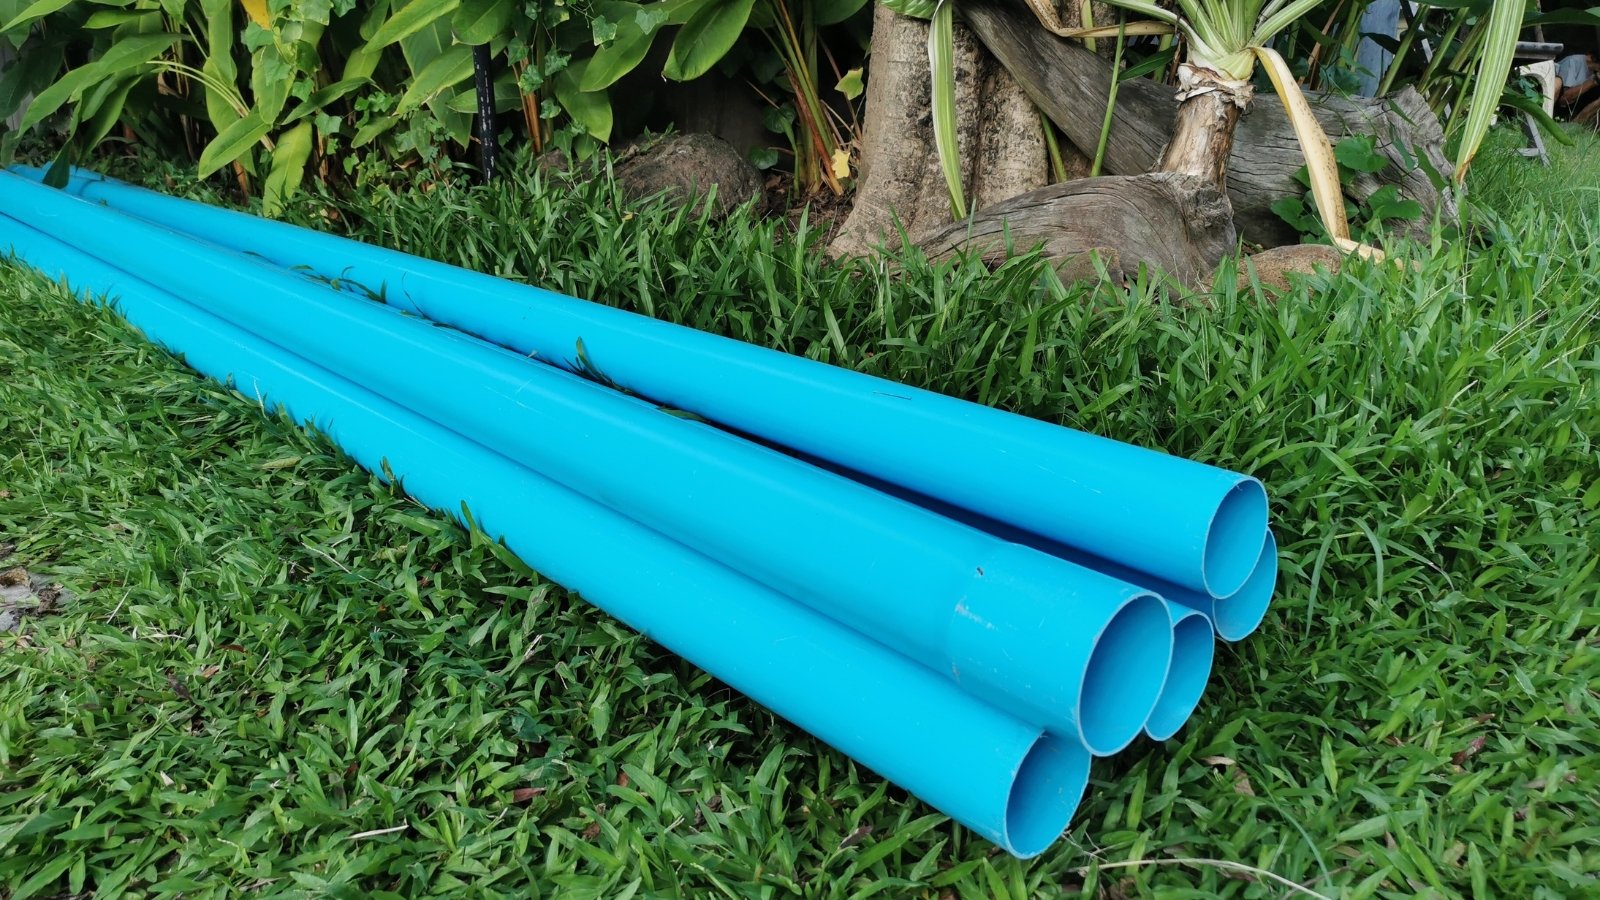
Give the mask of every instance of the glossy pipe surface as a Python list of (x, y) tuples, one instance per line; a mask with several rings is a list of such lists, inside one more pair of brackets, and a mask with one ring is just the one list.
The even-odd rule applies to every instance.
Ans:
[[(68, 187), (76, 194), (243, 252), (260, 253), (283, 266), (307, 266), (325, 277), (352, 280), (382, 293), (390, 304), (567, 368), (581, 368), (576, 349), (581, 338), (587, 361), (619, 385), (656, 401), (910, 489), (1221, 599), (1239, 590), (1253, 569), (1267, 517), (1265, 491), (1255, 478), (558, 294), (334, 236), (149, 192), (79, 170)], [(15, 169), (36, 179), (37, 170)]]
[(911, 504), (572, 375), (246, 257), (206, 248), (194, 240), (6, 174), (0, 177), (0, 211), (22, 216), (130, 273), (200, 303), (230, 322), (313, 359), (344, 377), (513, 458), (530, 468), (831, 616), (953, 678), (973, 695), (1061, 735), (1074, 737), (1099, 756), (1120, 750), (1139, 734), (1160, 693), (1172, 649), (1172, 629), (1165, 605), (1151, 593), (960, 524)]
[(10, 248), (35, 269), (66, 278), (75, 290), (113, 295), (118, 312), (153, 341), (183, 355), (190, 366), (271, 407), (284, 406), (300, 424), (314, 424), (370, 472), (400, 476), (408, 495), (455, 517), (465, 503), (477, 525), (541, 572), (866, 766), (1018, 856), (1039, 854), (1065, 829), (1086, 783), (1090, 758), (1084, 750), (979, 702), (936, 673), (634, 522), (549, 481), (506, 458), (122, 272), (6, 217), (0, 217), (0, 252)]

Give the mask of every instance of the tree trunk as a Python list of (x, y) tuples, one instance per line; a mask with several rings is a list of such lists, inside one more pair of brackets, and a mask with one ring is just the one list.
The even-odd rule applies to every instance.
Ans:
[[(1091, 53), (1040, 28), (1029, 10), (1015, 0), (961, 0), (960, 13), (986, 46), (1010, 69), (1038, 106), (1080, 147), (1096, 145), (1111, 78), (1110, 66)], [(1435, 213), (1454, 216), (1452, 200), (1435, 185), (1434, 175), (1447, 177), (1452, 170), (1443, 153), (1443, 130), (1421, 96), (1408, 88), (1391, 98), (1375, 100), (1309, 94), (1317, 118), (1334, 142), (1354, 133), (1374, 137), (1377, 150), (1394, 164), (1377, 175), (1358, 175), (1345, 188), (1352, 199), (1364, 200), (1388, 183), (1396, 186), (1402, 196), (1418, 201), (1425, 209), (1421, 222), (1398, 225), (1424, 234)], [(1306, 162), (1281, 103), (1273, 96), (1257, 96), (1238, 123), (1226, 165), (1227, 188), (1240, 234), (1244, 239), (1271, 247), (1298, 241), (1295, 230), (1270, 210), (1275, 201), (1305, 193), (1295, 174)], [(1146, 173), (1156, 167), (1176, 128), (1175, 90), (1142, 77), (1121, 83), (1106, 153), (1105, 170), (1119, 174)]]
[(1192, 66), (1184, 65), (1179, 70), (1188, 92), (1180, 102), (1175, 117), (1173, 132), (1156, 168), (1160, 171), (1189, 175), (1209, 181), (1222, 191), (1226, 191), (1226, 172), (1236, 126), (1243, 108), (1248, 101), (1248, 86), (1229, 85)]
[[(916, 236), (952, 222), (950, 200), (934, 146), (931, 117), (931, 84), (927, 48), (928, 24), (895, 13), (881, 4), (875, 9), (858, 182), (853, 208), (829, 247), (831, 255), (865, 255), (885, 243), (898, 246), (900, 230)], [(1043, 130), (1036, 108), (1021, 87), (984, 49), (968, 29), (958, 24), (955, 30), (957, 141), (967, 199), (978, 208), (1045, 185), (1047, 169)]]

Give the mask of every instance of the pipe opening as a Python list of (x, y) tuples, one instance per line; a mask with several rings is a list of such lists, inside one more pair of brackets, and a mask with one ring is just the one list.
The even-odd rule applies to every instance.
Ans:
[(1094, 755), (1105, 756), (1123, 749), (1140, 734), (1161, 693), (1171, 663), (1174, 633), (1167, 605), (1158, 595), (1146, 593), (1134, 596), (1112, 618), (1097, 639), (1084, 676), (1078, 712), (1079, 734), (1086, 748)]
[(1241, 590), (1255, 568), (1260, 554), (1259, 543), (1267, 528), (1268, 504), (1264, 487), (1252, 477), (1240, 481), (1225, 495), (1214, 514), (1206, 535), (1201, 576), (1207, 593), (1218, 599), (1226, 598)]
[(1030, 858), (1044, 851), (1067, 829), (1086, 788), (1091, 759), (1089, 753), (1074, 740), (1061, 738), (1045, 732), (1031, 747), (1014, 777), (1006, 807), (1003, 837), (1008, 851), (1021, 858)]
[(1212, 605), (1212, 621), (1218, 637), (1229, 642), (1241, 640), (1256, 630), (1264, 619), (1274, 593), (1278, 574), (1278, 556), (1275, 538), (1269, 531), (1266, 535), (1254, 570), (1242, 588), (1232, 596), (1214, 601)]
[(1172, 662), (1165, 685), (1145, 727), (1146, 733), (1154, 740), (1163, 741), (1175, 735), (1192, 715), (1208, 683), (1214, 660), (1216, 638), (1210, 621), (1198, 612), (1174, 605), (1174, 642)]

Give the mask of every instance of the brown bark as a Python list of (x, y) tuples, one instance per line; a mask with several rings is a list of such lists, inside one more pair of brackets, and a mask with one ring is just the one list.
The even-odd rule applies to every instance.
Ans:
[(1113, 280), (1120, 280), (1143, 264), (1164, 271), (1186, 284), (1200, 284), (1210, 277), (1222, 255), (1233, 252), (1237, 243), (1227, 199), (1211, 182), (1183, 175), (1156, 173), (1146, 175), (1088, 178), (1059, 183), (1013, 198), (927, 236), (919, 244), (933, 258), (945, 258), (964, 251), (977, 251), (983, 258), (997, 263), (1013, 252), (1040, 247), (1066, 280), (1099, 277), (1095, 255)]
[(1240, 115), (1240, 108), (1228, 99), (1214, 93), (1189, 98), (1178, 106), (1173, 135), (1156, 167), (1160, 171), (1192, 175), (1206, 180), (1225, 189), (1227, 162), (1232, 146), (1234, 130)]
[[(880, 4), (875, 11), (859, 173), (852, 210), (828, 248), (832, 255), (865, 255), (884, 243), (897, 245), (901, 228), (910, 236), (942, 227), (952, 220), (949, 196), (933, 143), (926, 22), (897, 15)], [(968, 204), (988, 204), (1044, 185), (1047, 166), (1041, 123), (1031, 101), (1011, 76), (984, 50), (971, 31), (960, 25), (955, 28), (956, 97), (958, 114), (957, 143)]]
[[(962, 0), (961, 14), (991, 52), (1009, 68), (1036, 103), (1075, 143), (1092, 147), (1097, 142), (1111, 77), (1110, 66), (1092, 54), (1039, 28), (1031, 13), (1018, 0)], [(1355, 200), (1365, 199), (1387, 184), (1396, 185), (1402, 196), (1417, 200), (1425, 210), (1424, 221), (1413, 226), (1423, 233), (1436, 212), (1453, 215), (1453, 201), (1436, 186), (1429, 170), (1447, 177), (1452, 169), (1443, 152), (1443, 129), (1421, 96), (1409, 88), (1392, 97), (1371, 100), (1312, 94), (1307, 96), (1322, 126), (1334, 142), (1354, 133), (1375, 137), (1377, 151), (1393, 161), (1391, 168), (1376, 175), (1358, 175), (1345, 188)], [(1298, 241), (1297, 232), (1269, 209), (1276, 200), (1304, 194), (1294, 174), (1306, 163), (1292, 128), (1276, 96), (1258, 95), (1236, 125), (1226, 167), (1226, 181), (1241, 236), (1269, 247)], [(1105, 167), (1109, 173), (1130, 174), (1152, 171), (1174, 132), (1177, 107), (1174, 89), (1140, 77), (1121, 83), (1108, 142)]]

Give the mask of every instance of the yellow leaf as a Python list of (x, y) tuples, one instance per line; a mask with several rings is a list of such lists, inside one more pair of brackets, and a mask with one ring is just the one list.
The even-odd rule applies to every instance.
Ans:
[(1349, 238), (1349, 227), (1345, 213), (1342, 187), (1331, 144), (1285, 61), (1276, 51), (1266, 47), (1257, 46), (1251, 48), (1262, 63), (1284, 106), (1305, 158), (1314, 201), (1329, 236), (1336, 241)]
[(831, 159), (832, 174), (838, 179), (847, 179), (851, 177), (851, 170), (848, 150), (840, 149), (834, 152)]
[(251, 20), (263, 28), (271, 28), (271, 20), (267, 9), (266, 0), (239, 0), (240, 4)]

